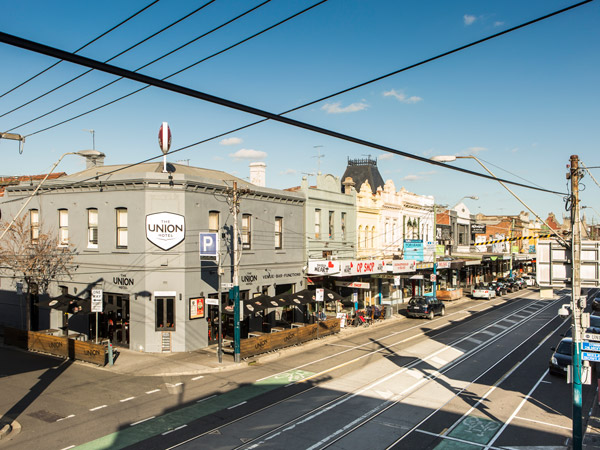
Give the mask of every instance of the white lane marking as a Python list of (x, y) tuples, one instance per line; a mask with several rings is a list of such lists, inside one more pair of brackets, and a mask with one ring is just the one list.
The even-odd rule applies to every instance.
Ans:
[(469, 337), (465, 340), (472, 342), (476, 344), (480, 344), (484, 341), (471, 337)]
[(60, 450), (68, 450), (75, 447), (75, 445), (71, 445), (71, 446), (66, 447)]
[(502, 322), (507, 322), (513, 324), (517, 322), (517, 320), (507, 319), (502, 319)]
[(515, 416), (515, 419), (518, 419), (535, 423), (548, 426), (549, 427), (555, 427), (560, 428), (571, 431), (572, 429), (571, 427), (567, 427), (549, 423), (532, 419), (527, 418), (518, 416)]
[(205, 376), (199, 376), (192, 378), (192, 381), (195, 381), (203, 378)]
[(514, 418), (519, 412), (524, 405), (529, 399), (531, 395), (539, 385), (543, 379), (543, 378), (547, 376), (549, 372), (547, 368), (546, 370), (524, 398), (522, 400), (519, 405), (500, 429), (492, 439), (493, 440), (489, 441), (484, 450), (488, 450), (504, 431)]
[[(458, 442), (472, 446), (480, 445), (482, 445), (475, 442), (465, 440), (453, 437), (443, 435), (430, 432), (423, 430), (418, 429), (414, 431), (443, 439), (452, 440), (450, 441)], [(502, 450), (501, 448), (495, 447), (490, 447), (491, 449), (496, 450)]]
[(214, 394), (210, 396), (196, 401), (198, 403), (208, 400), (217, 396), (218, 395)]
[(65, 420), (76, 416), (73, 414), (70, 415), (56, 420), (56, 422), (61, 422), (59, 421)]
[(480, 333), (489, 335), (494, 336), (497, 334), (488, 330), (483, 330), (478, 333)]
[(160, 391), (160, 389), (156, 389), (149, 391), (145, 392), (146, 394), (150, 394), (155, 393)]
[(94, 411), (107, 407), (107, 405), (102, 405), (91, 409), (88, 410), (90, 411)]
[(120, 402), (125, 402), (135, 399), (135, 397), (127, 397), (129, 398), (121, 399)]
[(134, 426), (136, 425), (144, 422), (155, 418), (155, 416), (152, 416), (130, 424), (130, 426)]
[(233, 409), (237, 407), (247, 403), (247, 401), (244, 401), (240, 403), (227, 408), (229, 410)]
[[(363, 344), (351, 347), (346, 350), (312, 361), (290, 369), (291, 370), (301, 369), (316, 363), (319, 363), (351, 351), (355, 349), (359, 349), (368, 345), (372, 345), (372, 342), (368, 342)], [(389, 334), (378, 339), (378, 341), (382, 341), (385, 339), (417, 329), (421, 328), (421, 325), (417, 325), (395, 332)], [(426, 333), (422, 332), (418, 334), (399, 341), (386, 347), (390, 348), (417, 338), (422, 336)], [(259, 382), (271, 377), (280, 375), (289, 371), (287, 370), (282, 372), (266, 376), (260, 379), (255, 380), (255, 382)], [(445, 315), (446, 320), (451, 317), (462, 313), (468, 309), (464, 309)], [(430, 332), (447, 326), (449, 323), (443, 323), (437, 327), (428, 329)], [(480, 309), (481, 312), (485, 311), (494, 307), (493, 305)], [(374, 353), (381, 352), (380, 349), (362, 356), (368, 356)], [(486, 332), (491, 335), (494, 336), (498, 333)], [(443, 319), (435, 319), (433, 322), (441, 321)], [(483, 332), (486, 333), (485, 329)]]
[(547, 381), (545, 380), (543, 381), (542, 382), (542, 383), (551, 384), (553, 383), (551, 381)]
[(507, 329), (509, 327), (507, 326), (506, 326), (498, 324), (495, 324), (490, 327), (491, 328), (499, 328), (503, 330)]
[(162, 435), (166, 435), (173, 432), (181, 429), (187, 427), (187, 425), (182, 425), (174, 429), (167, 431), (163, 433), (162, 434)]

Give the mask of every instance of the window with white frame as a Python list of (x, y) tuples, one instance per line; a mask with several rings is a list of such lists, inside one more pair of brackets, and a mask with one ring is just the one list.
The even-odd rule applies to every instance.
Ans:
[(69, 236), (68, 209), (58, 209), (59, 217), (59, 245), (64, 246), (68, 245), (69, 241)]
[(39, 218), (39, 211), (36, 209), (32, 209), (29, 211), (30, 225), (30, 238), (32, 243), (37, 243), (39, 238), (40, 225)]
[(334, 225), (335, 227), (334, 218), (334, 211), (329, 211), (329, 217), (328, 215), (329, 220), (328, 222), (329, 232), (329, 239), (334, 239)]
[(346, 232), (346, 214), (347, 213), (343, 212), (341, 214), (341, 228), (342, 240), (344, 240), (345, 241), (347, 237)]
[(98, 248), (98, 210), (94, 208), (90, 208), (86, 211), (88, 211), (88, 241), (87, 248)]
[(314, 220), (315, 226), (315, 237), (316, 239), (320, 239), (321, 235), (321, 210), (319, 209), (315, 209), (315, 216)]
[(128, 244), (128, 225), (127, 208), (116, 208), (116, 248), (127, 248)]
[(242, 236), (241, 234), (242, 241), (242, 249), (251, 249), (252, 220), (252, 216), (249, 214), (242, 214)]
[(274, 236), (275, 240), (274, 245), (275, 243), (275, 249), (282, 249), (283, 245), (283, 218), (281, 217), (276, 217), (275, 220), (275, 228), (274, 232), (275, 234)]
[(209, 227), (209, 232), (218, 233), (219, 229), (219, 211), (209, 211), (209, 222), (208, 229)]

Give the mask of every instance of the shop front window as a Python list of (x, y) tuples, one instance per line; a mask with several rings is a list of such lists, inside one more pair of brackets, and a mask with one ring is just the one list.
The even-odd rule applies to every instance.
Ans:
[(157, 297), (156, 300), (156, 331), (175, 331), (175, 299), (172, 297)]

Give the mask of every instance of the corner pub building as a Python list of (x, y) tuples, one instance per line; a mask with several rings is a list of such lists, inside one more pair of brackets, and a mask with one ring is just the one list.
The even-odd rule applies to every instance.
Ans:
[[(167, 164), (168, 173), (163, 172), (163, 162), (134, 165), (91, 166), (81, 172), (45, 182), (24, 210), (29, 227), (56, 234), (58, 246), (70, 245), (74, 252), (74, 269), (70, 276), (51, 282), (48, 295), (51, 299), (65, 293), (89, 304), (92, 289), (102, 289), (105, 310), (99, 317), (98, 336), (111, 339), (114, 344), (144, 352), (179, 352), (200, 349), (217, 341), (217, 305), (206, 305), (206, 299), (218, 297), (218, 273), (215, 261), (200, 260), (199, 233), (216, 232), (220, 237), (222, 282), (232, 282), (233, 243), (232, 187), (235, 180), (240, 194), (238, 224), (241, 258), (239, 262), (240, 298), (244, 300), (263, 294), (272, 296), (301, 290), (304, 282), (304, 198), (301, 194), (254, 185), (223, 172), (175, 164)], [(25, 328), (26, 296), (18, 292), (18, 280), (4, 270), (0, 279), (0, 326)], [(37, 186), (28, 182), (7, 187), (0, 204), (3, 220), (13, 218)], [(32, 329), (59, 329), (63, 324), (63, 312), (39, 306), (32, 306)], [(68, 316), (68, 328), (95, 339), (95, 314), (89, 314), (84, 307), (84, 312)], [(223, 321), (224, 335), (234, 324)], [(227, 305), (227, 290), (223, 290), (223, 308)]]

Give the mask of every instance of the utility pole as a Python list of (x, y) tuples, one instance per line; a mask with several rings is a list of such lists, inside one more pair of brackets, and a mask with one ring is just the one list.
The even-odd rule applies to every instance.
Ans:
[(433, 285), (433, 298), (436, 298), (437, 282), (437, 262), (436, 258), (437, 248), (437, 210), (435, 202), (433, 208), (433, 242), (434, 246), (433, 253), (433, 278), (434, 276)]
[(241, 362), (240, 355), (240, 309), (239, 286), (239, 262), (238, 227), (239, 197), (236, 180), (233, 183), (233, 200), (232, 204), (233, 222), (233, 288), (234, 314), (234, 360), (237, 364)]
[(571, 296), (573, 348), (572, 375), (573, 398), (572, 417), (573, 450), (582, 450), (583, 431), (582, 424), (582, 383), (581, 379), (582, 371), (581, 351), (582, 329), (582, 311), (585, 306), (582, 301), (581, 294), (581, 281), (580, 277), (581, 259), (580, 210), (579, 197), (579, 180), (580, 176), (578, 155), (571, 155), (570, 160), (570, 173), (566, 175), (571, 181), (571, 217), (572, 239), (571, 245), (572, 255), (572, 291)]

